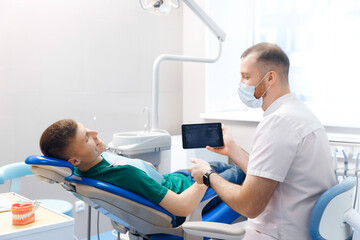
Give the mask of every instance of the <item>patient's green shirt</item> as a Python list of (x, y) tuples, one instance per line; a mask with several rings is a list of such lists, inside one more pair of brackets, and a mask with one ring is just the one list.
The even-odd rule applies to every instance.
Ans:
[(169, 189), (178, 194), (182, 192), (193, 184), (191, 180), (183, 174), (175, 173), (164, 174), (161, 184), (160, 184), (151, 178), (143, 171), (135, 167), (128, 165), (110, 165), (104, 158), (102, 161), (84, 173), (75, 168), (75, 175), (94, 179), (109, 183), (135, 193), (146, 198), (155, 204), (159, 204), (166, 194)]

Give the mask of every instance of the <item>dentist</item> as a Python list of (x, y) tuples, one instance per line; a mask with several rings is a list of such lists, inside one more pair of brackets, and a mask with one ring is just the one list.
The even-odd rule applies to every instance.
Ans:
[(320, 122), (310, 110), (290, 92), (288, 77), (290, 63), (288, 57), (277, 45), (268, 43), (259, 43), (246, 50), (241, 57), (241, 80), (238, 90), (239, 96), (243, 103), (249, 107), (256, 108), (260, 107), (264, 110), (263, 119), (259, 124), (252, 140), (250, 154), (237, 145), (224, 128), (224, 147), (219, 149), (206, 147), (210, 150), (230, 157), (246, 174), (246, 178), (242, 186), (230, 183), (212, 171), (208, 163), (200, 159), (192, 159), (193, 165), (188, 169), (198, 183), (204, 183), (213, 188), (224, 202), (236, 211), (249, 218), (245, 239), (263, 240), (268, 239), (297, 240), (310, 239), (308, 224), (311, 211), (318, 197), (326, 190), (336, 184), (329, 143), (325, 130)]

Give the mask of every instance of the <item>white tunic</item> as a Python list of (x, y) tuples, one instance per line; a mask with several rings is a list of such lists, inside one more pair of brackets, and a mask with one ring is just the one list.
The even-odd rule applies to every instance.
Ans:
[(331, 152), (325, 129), (313, 113), (300, 101), (296, 98), (295, 94), (290, 93), (281, 97), (272, 103), (265, 112), (263, 120), (259, 123), (251, 145), (251, 150), (247, 172), (248, 175), (258, 176), (278, 181), (279, 183), (265, 210), (257, 217), (249, 220), (250, 231), (244, 239), (280, 239), (285, 240), (310, 239), (308, 223), (312, 208), (319, 197), (325, 190), (336, 184), (333, 163), (331, 159)]

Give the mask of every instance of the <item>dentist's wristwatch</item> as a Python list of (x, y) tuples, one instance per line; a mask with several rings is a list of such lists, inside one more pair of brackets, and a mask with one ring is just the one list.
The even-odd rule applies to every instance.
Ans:
[(212, 173), (214, 173), (214, 171), (212, 170), (210, 170), (204, 174), (203, 177), (203, 183), (208, 187), (210, 187), (210, 178), (209, 178)]

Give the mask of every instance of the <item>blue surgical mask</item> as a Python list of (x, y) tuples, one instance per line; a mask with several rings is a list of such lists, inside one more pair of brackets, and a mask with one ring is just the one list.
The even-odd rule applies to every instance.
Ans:
[(265, 78), (269, 72), (265, 74), (265, 75), (256, 86), (252, 86), (244, 84), (241, 81), (239, 84), (238, 90), (238, 94), (242, 102), (247, 106), (251, 108), (259, 108), (262, 106), (263, 98), (263, 97), (270, 87), (270, 86), (267, 88), (261, 96), (260, 98), (256, 98), (254, 94), (255, 93), (255, 89)]

